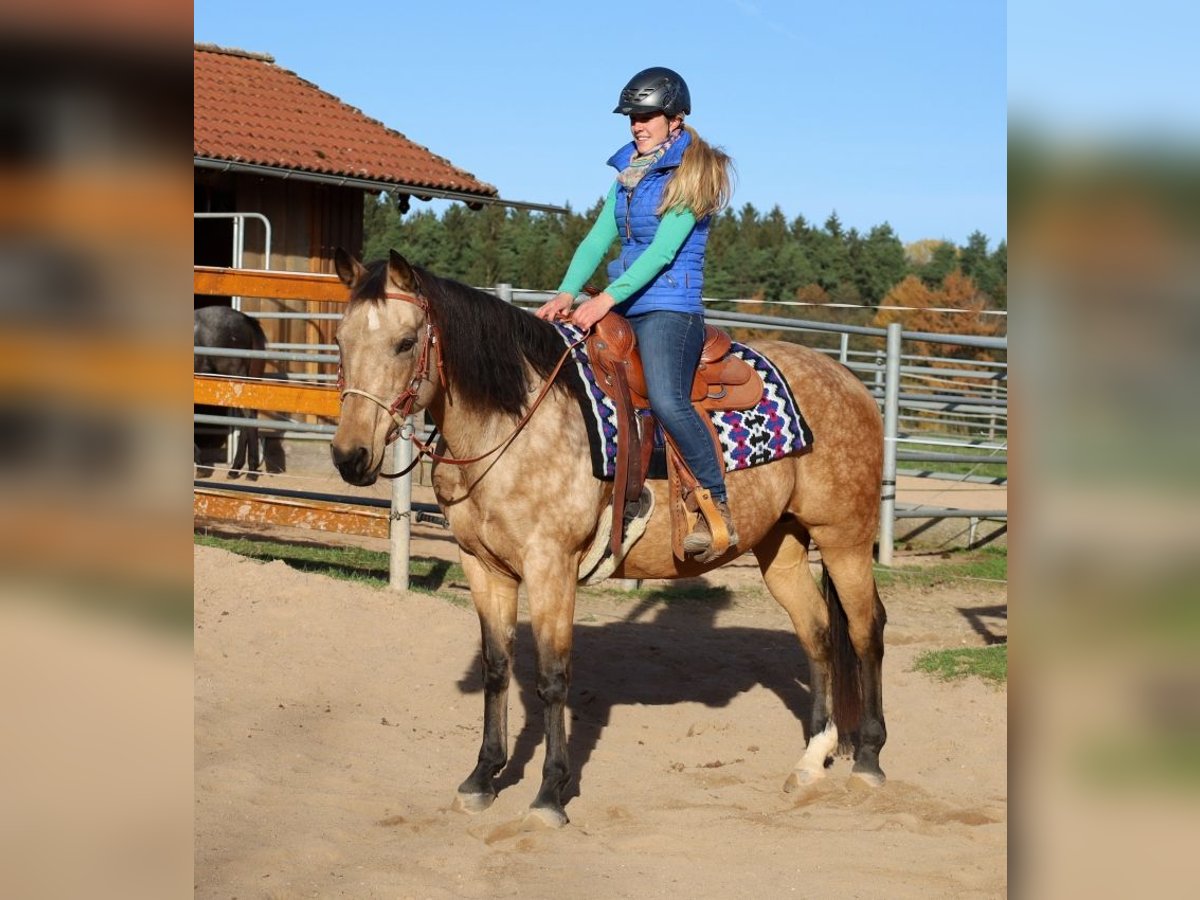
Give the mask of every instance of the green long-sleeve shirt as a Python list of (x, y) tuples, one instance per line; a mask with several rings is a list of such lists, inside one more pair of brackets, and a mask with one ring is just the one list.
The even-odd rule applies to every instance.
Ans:
[[(663, 214), (650, 245), (625, 272), (604, 289), (619, 303), (624, 301), (651, 282), (674, 258), (697, 222), (691, 211), (675, 209)], [(579, 245), (558, 290), (578, 294), (582, 289), (586, 280), (604, 257), (612, 243), (619, 235), (614, 211), (618, 184), (615, 180), (599, 215), (592, 228)]]

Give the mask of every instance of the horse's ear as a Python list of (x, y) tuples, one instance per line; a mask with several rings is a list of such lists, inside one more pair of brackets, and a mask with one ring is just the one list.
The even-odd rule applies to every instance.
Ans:
[(362, 276), (366, 274), (366, 269), (350, 254), (343, 247), (337, 247), (335, 253), (334, 262), (336, 275), (346, 286), (353, 287)]
[(416, 275), (411, 266), (406, 259), (393, 249), (389, 253), (389, 265), (388, 272), (390, 282), (401, 291), (416, 294), (419, 290), (419, 283)]

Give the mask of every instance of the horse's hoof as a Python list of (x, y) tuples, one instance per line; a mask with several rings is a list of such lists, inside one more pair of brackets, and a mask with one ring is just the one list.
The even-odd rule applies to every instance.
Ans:
[(496, 795), (481, 793), (457, 793), (453, 805), (453, 810), (472, 814), (479, 813), (488, 809), (493, 804)]
[(562, 827), (570, 822), (564, 810), (560, 808), (542, 807), (531, 807), (525, 816), (523, 824), (530, 827), (557, 829)]
[(880, 788), (886, 783), (886, 777), (882, 770), (878, 768), (859, 768), (856, 766), (851, 773), (851, 779), (855, 780), (871, 788)]
[(824, 771), (816, 772), (806, 769), (796, 769), (789, 776), (784, 785), (783, 789), (785, 793), (792, 793), (805, 787), (811, 786), (819, 782), (824, 779)]

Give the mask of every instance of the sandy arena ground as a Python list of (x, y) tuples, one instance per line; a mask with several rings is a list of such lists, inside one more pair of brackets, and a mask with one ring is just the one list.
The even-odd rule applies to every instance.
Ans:
[[(615, 591), (584, 600), (578, 608), (569, 729), (574, 778), (566, 807), (572, 823), (558, 831), (528, 828), (521, 821), (541, 779), (541, 710), (533, 690), (532, 646), (523, 612), (510, 717), (511, 762), (499, 779), (500, 797), (489, 811), (473, 816), (451, 810), (455, 788), (475, 764), (483, 712), (474, 611), (421, 593), (392, 593), (197, 546), (195, 553), (195, 895), (199, 898), (381, 897), (396, 898), (913, 897), (1001, 897), (1007, 895), (1007, 692), (975, 680), (944, 684), (911, 670), (914, 658), (925, 649), (980, 645), (1007, 638), (1006, 585), (989, 583), (884, 591), (889, 614), (884, 696), (890, 737), (881, 757), (890, 781), (876, 791), (848, 781), (850, 762), (839, 758), (821, 786), (790, 794), (781, 789), (803, 746), (801, 719), (809, 705), (806, 665), (782, 610), (767, 596), (750, 555), (708, 578), (708, 599), (633, 598)], [(413, 555), (456, 556), (447, 532), (429, 528), (420, 533)]]

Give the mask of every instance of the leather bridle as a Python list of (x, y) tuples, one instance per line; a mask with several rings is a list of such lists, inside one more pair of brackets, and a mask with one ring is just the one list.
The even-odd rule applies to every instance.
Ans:
[(397, 427), (390, 429), (384, 445), (390, 444), (399, 437), (411, 440), (419, 451), (410, 464), (401, 471), (394, 473), (379, 472), (380, 478), (398, 478), (410, 472), (424, 456), (452, 465), (464, 465), (482, 460), (503, 448), (512, 441), (526, 424), (549, 391), (566, 360), (574, 349), (585, 341), (590, 328), (568, 346), (545, 382), (540, 392), (511, 434), (490, 450), (480, 455), (465, 459), (449, 457), (435, 453), (430, 446), (416, 437), (415, 430), (405, 422), (411, 414), (422, 384), (430, 379), (431, 358), (435, 355), (438, 379), (444, 390), (448, 388), (439, 347), (440, 333), (432, 318), (429, 301), (420, 293), (386, 291), (384, 297), (411, 303), (421, 309), (425, 316), (424, 335), (412, 378), (408, 387), (389, 404), (377, 395), (361, 389), (345, 387), (342, 368), (339, 362), (337, 385), (343, 402), (346, 396), (352, 394), (364, 397), (384, 409)]
[(362, 396), (383, 407), (399, 428), (389, 431), (386, 443), (391, 444), (400, 433), (405, 421), (411, 414), (422, 384), (430, 379), (430, 358), (437, 352), (437, 368), (439, 381), (444, 386), (446, 382), (440, 353), (436, 349), (441, 335), (433, 321), (428, 300), (420, 293), (386, 291), (385, 298), (396, 299), (411, 303), (419, 308), (425, 316), (424, 334), (414, 371), (408, 387), (389, 404), (378, 396), (362, 389), (345, 387), (343, 372), (339, 361), (338, 385), (342, 402), (349, 393)]

